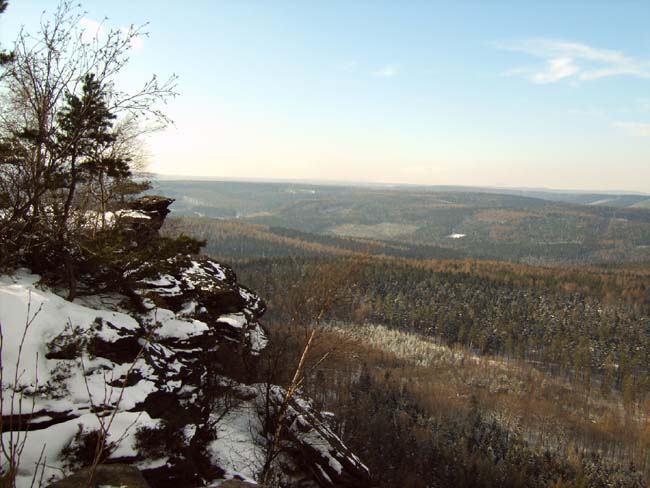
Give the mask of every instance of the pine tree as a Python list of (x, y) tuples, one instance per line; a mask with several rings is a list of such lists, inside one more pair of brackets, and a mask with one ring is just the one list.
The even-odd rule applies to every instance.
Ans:
[[(162, 84), (154, 75), (139, 92), (127, 93), (116, 90), (115, 78), (128, 62), (131, 40), (143, 34), (140, 29), (109, 30), (95, 43), (85, 43), (80, 33), (79, 21), (83, 15), (76, 4), (64, 2), (53, 12), (52, 20), (43, 20), (36, 36), (21, 31), (10, 54), (1, 57), (0, 83), (7, 103), (0, 104), (0, 209), (0, 268), (22, 265), (35, 270), (76, 259), (80, 246), (77, 238), (90, 227), (85, 219), (93, 212), (102, 217), (101, 228), (105, 228), (103, 216), (111, 202), (126, 204), (125, 198), (146, 189), (146, 185), (131, 180), (130, 163), (139, 156), (138, 139), (140, 135), (165, 126), (169, 119), (157, 108), (157, 104), (175, 95), (175, 76)], [(0, 0), (0, 14), (7, 8), (7, 0)], [(146, 128), (138, 124), (142, 120), (148, 121)]]
[(58, 117), (59, 129), (57, 140), (58, 149), (63, 154), (61, 159), (69, 161), (67, 165), (61, 166), (62, 178), (67, 188), (67, 194), (61, 219), (61, 231), (64, 232), (70, 216), (70, 212), (78, 185), (82, 182), (88, 182), (96, 178), (102, 182), (107, 177), (127, 177), (131, 175), (128, 158), (106, 156), (106, 151), (118, 138), (111, 131), (116, 116), (107, 107), (106, 94), (94, 74), (90, 73), (84, 77), (81, 97), (73, 93), (66, 93), (66, 103)]

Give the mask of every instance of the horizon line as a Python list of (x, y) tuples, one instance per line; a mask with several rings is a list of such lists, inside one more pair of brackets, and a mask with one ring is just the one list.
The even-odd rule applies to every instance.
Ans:
[(255, 183), (283, 183), (316, 185), (325, 186), (329, 185), (336, 186), (367, 187), (384, 187), (445, 188), (461, 188), (531, 192), (536, 191), (554, 193), (589, 194), (638, 196), (650, 196), (650, 192), (631, 190), (609, 190), (542, 187), (495, 185), (442, 184), (398, 183), (349, 180), (297, 178), (270, 178), (214, 176), (200, 175), (180, 175), (150, 172), (141, 172), (153, 176), (158, 180), (167, 181), (213, 181)]

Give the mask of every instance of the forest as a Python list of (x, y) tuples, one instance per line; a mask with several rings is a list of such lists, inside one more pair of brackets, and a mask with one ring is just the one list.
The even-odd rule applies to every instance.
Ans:
[(558, 195), (552, 192), (526, 191), (500, 193), (497, 189), (407, 186), (366, 186), (360, 187), (308, 184), (162, 180), (156, 182), (156, 191), (177, 199), (173, 207), (176, 216), (216, 218), (244, 224), (260, 225), (275, 232), (302, 232), (307, 240), (329, 238), (353, 238), (408, 246), (413, 257), (434, 259), (465, 256), (476, 259), (505, 261), (536, 265), (593, 265), (649, 262), (650, 258), (650, 210), (646, 207), (647, 195), (600, 195), (601, 199), (581, 193)]
[[(318, 328), (318, 338), (304, 390), (324, 409), (332, 412), (338, 435), (367, 461), (380, 486), (392, 486), (406, 479), (408, 486), (646, 486), (650, 478), (649, 439), (650, 383), (647, 366), (650, 355), (650, 304), (647, 297), (650, 276), (640, 265), (540, 266), (457, 257), (418, 258), (417, 250), (402, 242), (314, 234), (238, 221), (187, 217), (171, 219), (165, 231), (172, 235), (190, 233), (207, 240), (206, 252), (232, 264), (241, 281), (259, 292), (268, 303), (266, 323), (275, 341), (260, 371), (282, 384), (291, 373), (283, 368), (303, 345), (308, 330)], [(393, 449), (376, 449), (377, 445), (391, 445)]]

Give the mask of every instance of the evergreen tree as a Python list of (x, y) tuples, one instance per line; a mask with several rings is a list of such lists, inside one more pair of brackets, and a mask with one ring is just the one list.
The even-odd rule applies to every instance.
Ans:
[[(126, 205), (125, 197), (142, 191), (147, 186), (130, 179), (132, 157), (138, 155), (137, 140), (140, 134), (164, 126), (169, 120), (157, 107), (157, 103), (175, 95), (175, 76), (162, 83), (154, 76), (137, 93), (122, 93), (115, 88), (115, 79), (127, 62), (132, 39), (143, 34), (137, 29), (108, 31), (94, 43), (85, 43), (78, 24), (83, 15), (79, 6), (63, 1), (49, 20), (43, 20), (36, 35), (21, 33), (13, 46), (10, 58), (5, 55), (0, 80), (7, 102), (0, 105), (0, 235), (0, 268), (21, 265), (37, 270), (41, 264), (63, 263), (68, 270), (80, 251), (79, 237), (91, 227), (85, 219), (93, 212), (101, 217), (99, 228), (105, 227), (105, 213), (111, 203)], [(143, 119), (149, 122), (145, 130), (136, 122)], [(0, 12), (7, 8), (7, 0), (0, 0)]]
[(129, 159), (124, 157), (110, 157), (105, 155), (107, 149), (118, 139), (111, 131), (116, 116), (107, 107), (106, 94), (94, 74), (90, 73), (84, 77), (81, 97), (73, 93), (66, 93), (66, 104), (58, 115), (59, 127), (57, 138), (57, 145), (63, 156), (61, 160), (67, 160), (68, 164), (60, 166), (61, 175), (67, 189), (67, 194), (61, 219), (64, 230), (67, 223), (78, 183), (91, 181), (96, 178), (102, 180), (106, 177), (130, 177)]

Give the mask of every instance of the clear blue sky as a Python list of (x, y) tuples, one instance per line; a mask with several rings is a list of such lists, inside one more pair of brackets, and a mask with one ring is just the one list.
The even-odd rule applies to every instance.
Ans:
[[(150, 35), (132, 55), (127, 84), (153, 73), (180, 75), (179, 96), (167, 108), (177, 125), (150, 139), (151, 169), (160, 173), (223, 177), (286, 178), (440, 184), (456, 184), (650, 191), (650, 2), (592, 0), (588, 2), (556, 1), (487, 2), (279, 1), (96, 1), (82, 1), (89, 20), (107, 18), (111, 27), (148, 22)], [(56, 1), (10, 0), (9, 10), (0, 18), (0, 42), (8, 48), (20, 24), (33, 31), (42, 10), (54, 8)]]

